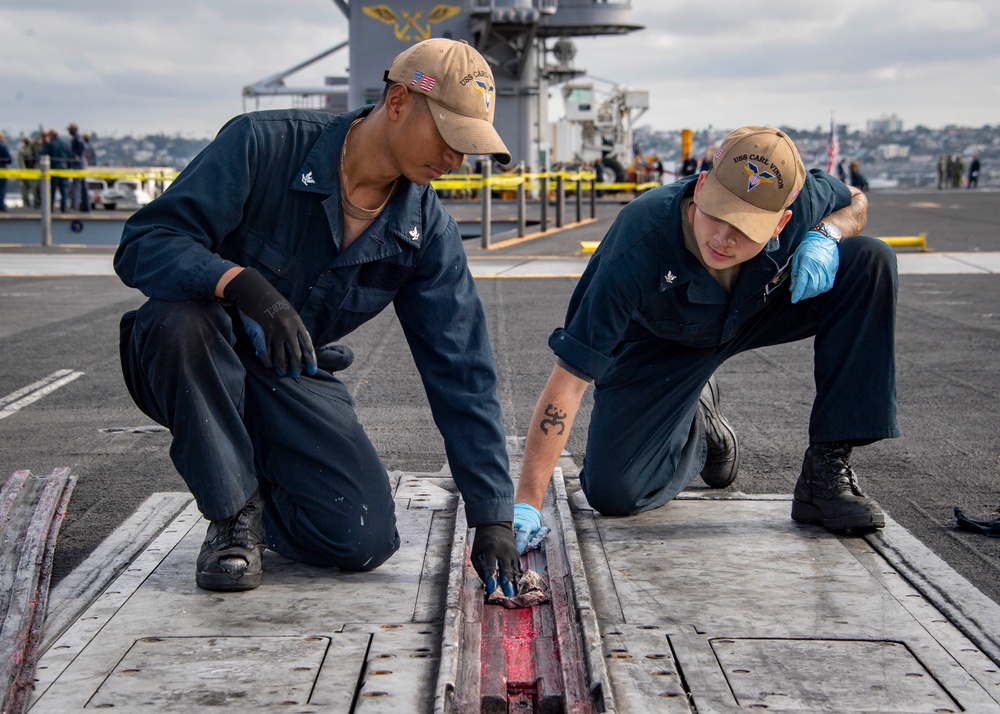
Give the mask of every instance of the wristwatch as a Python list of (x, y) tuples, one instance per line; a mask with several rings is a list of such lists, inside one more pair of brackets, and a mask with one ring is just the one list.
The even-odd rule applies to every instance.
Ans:
[(842, 232), (838, 226), (828, 222), (820, 222), (814, 226), (811, 230), (819, 233), (833, 240), (834, 242), (839, 243), (842, 238)]

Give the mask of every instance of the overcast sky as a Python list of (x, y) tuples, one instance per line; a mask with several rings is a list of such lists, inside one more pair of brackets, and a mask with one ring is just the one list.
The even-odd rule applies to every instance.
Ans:
[[(994, 0), (762, 0), (632, 0), (632, 21), (647, 28), (627, 36), (578, 39), (575, 64), (597, 77), (651, 92), (651, 109), (637, 122), (660, 130), (725, 128), (758, 123), (806, 128), (828, 125), (833, 111), (837, 122), (863, 129), (866, 120), (895, 112), (907, 126), (1000, 125), (1000, 2)], [(332, 0), (0, 0), (0, 128), (12, 133), (76, 121), (85, 130), (107, 135), (162, 133), (206, 138), (244, 108), (241, 90), (246, 85), (292, 67), (346, 39), (348, 22)], [(318, 86), (326, 75), (344, 75), (349, 58), (346, 49), (287, 79), (295, 86)], [(288, 106), (285, 97), (263, 100), (261, 108)]]

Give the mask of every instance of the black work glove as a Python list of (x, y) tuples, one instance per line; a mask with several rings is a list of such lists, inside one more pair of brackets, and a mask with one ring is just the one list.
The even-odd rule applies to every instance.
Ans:
[(477, 526), (471, 553), (471, 561), (477, 573), (486, 586), (487, 596), (497, 588), (497, 576), (499, 572), (499, 584), (505, 596), (512, 597), (517, 594), (517, 582), (521, 573), (520, 561), (511, 524), (507, 523), (488, 523)]
[(317, 370), (316, 356), (311, 339), (300, 317), (291, 305), (262, 275), (252, 268), (244, 268), (223, 289), (223, 298), (238, 308), (245, 329), (255, 349), (257, 355), (266, 366), (274, 368), (280, 376), (289, 375), (293, 378), (298, 378), (304, 368), (307, 375), (315, 375)]

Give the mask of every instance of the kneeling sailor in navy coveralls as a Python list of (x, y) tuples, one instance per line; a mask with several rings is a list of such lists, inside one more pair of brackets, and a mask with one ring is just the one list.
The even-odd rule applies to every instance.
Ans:
[(651, 190), (624, 208), (596, 251), (570, 300), (564, 325), (548, 341), (556, 356), (556, 365), (538, 401), (527, 437), (523, 468), (515, 497), (515, 531), (521, 551), (540, 527), (539, 507), (588, 385), (594, 382), (594, 403), (580, 480), (590, 505), (605, 515), (628, 515), (665, 505), (701, 474), (708, 485), (721, 488), (735, 480), (741, 458), (737, 436), (721, 412), (718, 387), (712, 375), (725, 360), (741, 351), (814, 337), (816, 395), (809, 425), (809, 444), (794, 492), (791, 518), (835, 530), (866, 530), (884, 526), (884, 514), (860, 490), (849, 459), (853, 448), (898, 435), (895, 405), (894, 330), (897, 277), (895, 255), (883, 241), (856, 235), (866, 224), (867, 203), (862, 193), (819, 171), (806, 172), (792, 140), (769, 127), (745, 127), (730, 134), (717, 152), (712, 170)]
[(261, 584), (264, 546), (293, 559), (318, 566), (365, 571), (379, 566), (400, 546), (389, 479), (355, 412), (352, 394), (334, 373), (348, 366), (354, 355), (342, 345), (313, 348), (338, 341), (392, 303), (404, 332), (445, 445), (453, 477), (464, 498), (469, 525), (476, 528), (472, 560), (490, 590), (499, 583), (512, 596), (520, 568), (512, 530), (513, 496), (497, 389), (497, 376), (483, 312), (457, 227), (428, 183), (462, 164), (463, 153), (488, 154), (509, 164), (509, 153), (492, 125), (496, 98), (492, 72), (480, 54), (464, 42), (434, 38), (417, 44), (393, 59), (380, 103), (343, 115), (297, 110), (257, 112), (234, 118), (162, 195), (129, 218), (114, 263), (124, 283), (139, 288), (150, 300), (122, 318), (122, 363), (126, 384), (139, 408), (172, 431), (171, 458), (211, 523), (197, 563), (196, 583), (211, 590), (247, 590)]

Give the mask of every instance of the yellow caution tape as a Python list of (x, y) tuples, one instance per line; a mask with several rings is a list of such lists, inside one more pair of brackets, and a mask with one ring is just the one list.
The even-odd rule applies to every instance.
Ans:
[[(168, 170), (159, 169), (145, 170), (138, 168), (89, 168), (87, 169), (53, 169), (47, 172), (48, 177), (79, 178), (95, 178), (109, 180), (117, 180), (124, 179), (144, 181), (149, 180), (173, 180), (178, 176), (178, 172), (172, 169)], [(39, 180), (43, 178), (43, 172), (38, 169), (0, 169), (0, 178), (32, 180)]]
[[(554, 190), (556, 181), (561, 176), (564, 181), (564, 189), (574, 191), (579, 182), (584, 189), (596, 188), (600, 192), (641, 192), (659, 186), (659, 182), (616, 182), (610, 183), (596, 182), (596, 173), (590, 172), (551, 171), (549, 172), (493, 175), (486, 181), (481, 174), (455, 174), (432, 181), (432, 186), (437, 190), (455, 190), (480, 189), (487, 185), (494, 190), (516, 190), (522, 183), (530, 190), (541, 190), (541, 179), (548, 179), (549, 190)], [(47, 172), (49, 177), (102, 179), (110, 182), (122, 179), (145, 181), (173, 181), (179, 173), (172, 169), (119, 168), (115, 167), (92, 167), (87, 169), (54, 169)], [(44, 177), (40, 169), (19, 169), (0, 169), (0, 178), (28, 180), (39, 180)]]

